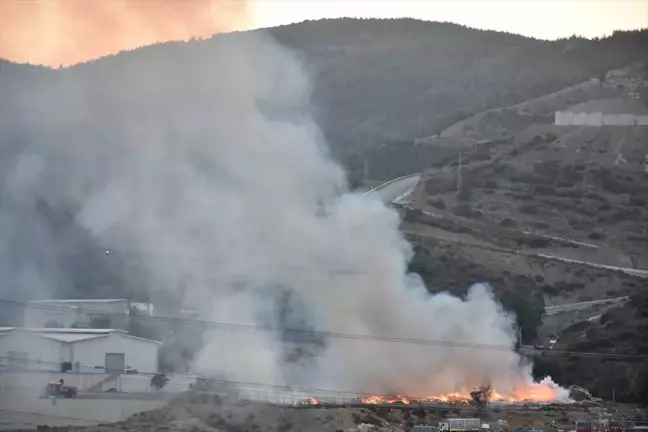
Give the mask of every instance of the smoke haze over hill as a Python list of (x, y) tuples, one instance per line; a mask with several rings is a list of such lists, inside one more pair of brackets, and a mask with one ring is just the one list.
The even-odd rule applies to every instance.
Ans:
[(105, 0), (91, 2), (79, 0), (14, 1), (0, 1), (0, 56), (18, 62), (49, 65), (54, 67), (65, 66), (98, 58), (107, 55), (169, 40), (186, 40), (199, 37), (209, 37), (215, 33), (235, 30), (246, 26), (248, 0), (206, 0), (196, 1), (174, 0), (151, 0), (139, 1)]
[[(393, 392), (416, 395), (463, 390), (491, 382), (500, 393), (517, 396), (530, 393), (531, 377), (512, 348), (515, 342), (513, 321), (494, 300), (487, 286), (475, 285), (464, 300), (445, 294), (431, 296), (417, 275), (405, 272), (411, 249), (398, 230), (399, 216), (381, 203), (348, 192), (343, 170), (330, 158), (324, 138), (312, 116), (309, 80), (295, 54), (280, 46), (265, 31), (225, 36), (213, 41), (220, 55), (198, 60), (193, 50), (149, 51), (147, 66), (126, 64), (117, 76), (91, 76), (89, 66), (72, 81), (63, 75), (43, 93), (24, 94), (26, 127), (20, 132), (29, 145), (15, 161), (6, 188), (7, 196), (25, 204), (20, 218), (32, 217), (38, 227), (37, 203), (42, 200), (51, 208), (72, 208), (71, 217), (104, 249), (142, 252), (137, 254), (153, 296), (163, 293), (176, 299), (178, 304), (199, 308), (203, 319), (227, 323), (454, 342), (494, 345), (504, 349), (478, 351), (457, 347), (433, 347), (325, 339), (318, 354), (287, 359), (293, 343), (272, 332), (236, 333), (210, 330), (194, 366), (201, 372), (240, 381), (345, 389), (361, 392)], [(57, 251), (48, 237), (32, 229), (30, 239), (16, 240), (18, 247), (35, 242), (56, 267)], [(37, 271), (45, 265), (31, 265), (41, 293), (61, 280)], [(21, 221), (5, 211), (5, 233)], [(16, 248), (3, 252), (17, 262)], [(549, 398), (561, 396), (550, 390)], [(165, 69), (163, 78), (155, 71)]]

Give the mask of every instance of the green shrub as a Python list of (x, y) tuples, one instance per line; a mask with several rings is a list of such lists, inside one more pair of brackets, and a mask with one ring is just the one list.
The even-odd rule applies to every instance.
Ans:
[(473, 194), (472, 189), (470, 188), (462, 188), (462, 189), (457, 195), (458, 200), (461, 201), (468, 201), (472, 198)]
[(536, 194), (545, 195), (554, 195), (557, 193), (555, 188), (553, 186), (543, 185), (537, 185), (533, 188)]
[(512, 219), (508, 217), (505, 217), (500, 223), (501, 226), (506, 227), (512, 227), (516, 225), (515, 221)]
[(593, 231), (589, 233), (588, 238), (594, 240), (602, 240), (606, 238), (605, 234), (602, 233), (597, 231)]
[(549, 246), (551, 242), (547, 239), (539, 237), (535, 237), (528, 240), (527, 244), (532, 248), (544, 248)]
[(446, 201), (442, 198), (440, 197), (436, 199), (431, 199), (433, 198), (428, 199), (428, 204), (436, 208), (441, 210), (445, 210), (447, 206)]
[(465, 203), (462, 203), (455, 207), (453, 211), (455, 215), (463, 217), (471, 217), (472, 215), (472, 209), (470, 205)]
[(521, 213), (526, 214), (537, 214), (537, 208), (535, 205), (526, 203), (519, 206), (518, 209)]

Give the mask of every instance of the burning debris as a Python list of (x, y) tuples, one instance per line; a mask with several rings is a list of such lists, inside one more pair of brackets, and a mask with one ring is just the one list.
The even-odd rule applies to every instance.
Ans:
[[(482, 386), (470, 392), (456, 392), (416, 398), (399, 395), (391, 396), (371, 396), (352, 398), (350, 404), (356, 404), (379, 405), (383, 404), (416, 405), (434, 405), (438, 404), (449, 405), (472, 405), (482, 409), (489, 404), (537, 404), (560, 403), (568, 403), (572, 401), (564, 397), (560, 387), (546, 380), (541, 383), (534, 383), (535, 389), (528, 392), (522, 392), (507, 394), (500, 393), (488, 386)], [(307, 398), (299, 403), (306, 405), (314, 405), (327, 404), (327, 401), (314, 398)]]

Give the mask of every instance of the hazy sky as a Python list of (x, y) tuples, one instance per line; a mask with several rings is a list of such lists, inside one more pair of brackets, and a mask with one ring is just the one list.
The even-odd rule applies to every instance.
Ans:
[(307, 19), (330, 18), (347, 16), (360, 17), (410, 17), (434, 21), (450, 21), (478, 28), (506, 31), (544, 39), (552, 39), (575, 34), (590, 37), (605, 35), (616, 29), (632, 29), (648, 27), (648, 0), (399, 0), (395, 1), (381, 0), (374, 1), (364, 0), (259, 0), (252, 3), (251, 16), (253, 24), (260, 27), (273, 26)]
[(11, 60), (56, 66), (70, 64), (160, 41), (189, 38), (193, 36), (208, 36), (216, 32), (273, 26), (311, 19), (342, 17), (412, 17), (426, 20), (455, 22), (473, 27), (505, 31), (546, 39), (551, 39), (576, 34), (588, 37), (610, 34), (614, 29), (632, 29), (648, 27), (648, 0), (0, 0), (0, 56)]

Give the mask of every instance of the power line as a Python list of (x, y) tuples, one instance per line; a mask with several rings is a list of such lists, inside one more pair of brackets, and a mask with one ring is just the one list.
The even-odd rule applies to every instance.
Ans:
[[(111, 255), (124, 256), (133, 256), (154, 257), (177, 260), (179, 259), (202, 262), (208, 264), (221, 264), (228, 261), (224, 259), (217, 259), (200, 257), (174, 253), (156, 252), (144, 251), (132, 249), (105, 249), (104, 253), (109, 259)], [(316, 271), (324, 273), (349, 275), (352, 274), (368, 274), (371, 272), (358, 270), (344, 269), (327, 269), (316, 267), (292, 264), (270, 263), (270, 267), (280, 268), (294, 270), (300, 270), (312, 272)]]
[[(184, 324), (225, 331), (246, 332), (262, 332), (301, 335), (306, 336), (374, 342), (409, 344), (427, 346), (440, 346), (450, 348), (464, 348), (515, 352), (528, 355), (529, 351), (522, 348), (517, 349), (507, 345), (481, 344), (468, 342), (446, 341), (388, 336), (367, 335), (338, 332), (310, 330), (283, 328), (269, 326), (238, 324), (180, 318), (134, 315), (134, 320), (146, 320), (170, 324)], [(648, 355), (592, 352), (588, 352), (552, 349), (542, 351), (543, 355), (554, 356), (564, 355), (578, 357), (643, 361), (648, 361)], [(61, 311), (69, 311), (69, 309), (53, 306), (6, 300), (0, 300), (0, 304), (5, 304), (19, 307)], [(123, 317), (123, 314), (115, 313), (102, 314), (102, 315)]]

